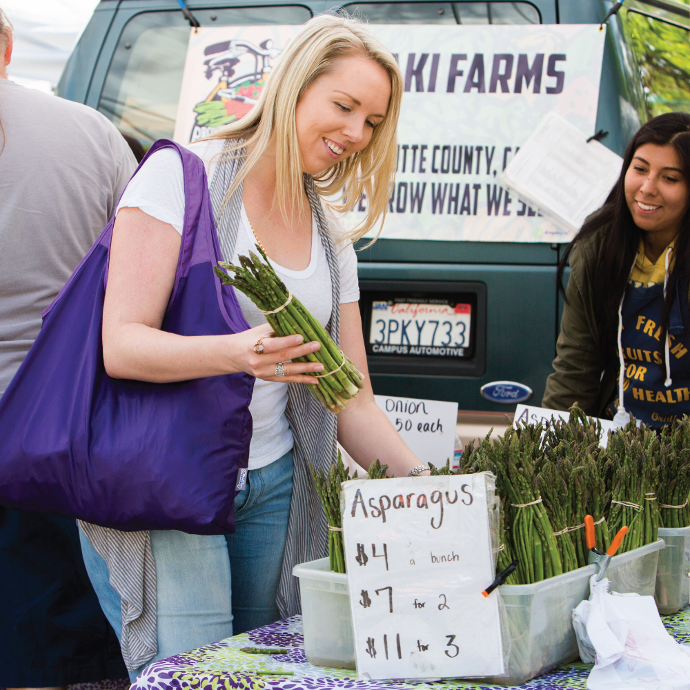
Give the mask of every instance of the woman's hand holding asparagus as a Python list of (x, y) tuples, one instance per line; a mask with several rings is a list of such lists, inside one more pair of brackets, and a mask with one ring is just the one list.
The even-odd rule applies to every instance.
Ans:
[[(304, 343), (303, 335), (292, 335), (278, 338), (271, 327), (267, 323), (231, 337), (235, 340), (229, 354), (231, 360), (230, 365), (232, 369), (242, 371), (266, 381), (286, 383), (301, 383), (313, 385), (318, 384), (318, 379), (308, 375), (309, 372), (320, 373), (324, 368), (320, 362), (293, 362), (289, 361), (312, 354), (320, 349), (320, 343), (315, 341)], [(278, 372), (283, 371), (282, 375)]]

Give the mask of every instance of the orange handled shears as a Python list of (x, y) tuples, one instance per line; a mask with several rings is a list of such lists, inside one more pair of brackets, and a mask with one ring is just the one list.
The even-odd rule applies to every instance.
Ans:
[(623, 526), (618, 532), (606, 552), (604, 552), (596, 548), (595, 531), (594, 521), (592, 515), (586, 515), (584, 519), (586, 542), (587, 548), (590, 550), (588, 560), (589, 564), (597, 564), (599, 569), (597, 582), (603, 578), (609, 566), (611, 559), (616, 553), (629, 529), (627, 526)]

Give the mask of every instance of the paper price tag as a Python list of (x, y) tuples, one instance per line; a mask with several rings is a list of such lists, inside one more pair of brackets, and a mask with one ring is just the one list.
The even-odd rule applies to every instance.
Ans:
[(493, 504), (494, 477), (487, 473), (469, 475), (350, 481), (344, 484), (342, 493), (344, 541), (358, 674), (360, 678), (376, 679), (477, 677), (500, 675), (504, 669), (497, 589), (486, 599), (481, 593), (494, 579), (488, 506)]
[[(570, 416), (570, 412), (564, 411), (554, 410), (521, 404), (516, 407), (513, 424), (513, 428), (517, 428), (522, 423), (529, 424), (546, 423), (562, 419), (567, 421)], [(609, 431), (616, 431), (619, 427), (610, 420), (598, 418), (602, 429), (599, 443), (601, 447), (606, 448), (608, 441), (608, 435)]]
[(448, 459), (453, 460), (458, 403), (377, 395), (375, 397), (377, 404), (384, 412), (412, 452), (422, 461), (426, 463), (431, 462), (438, 467), (445, 465)]

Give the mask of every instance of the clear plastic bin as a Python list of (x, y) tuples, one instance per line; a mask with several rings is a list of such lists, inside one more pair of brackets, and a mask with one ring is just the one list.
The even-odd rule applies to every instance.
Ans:
[(331, 572), (329, 558), (322, 559), (297, 565), (293, 569), (293, 575), (299, 578), (306, 657), (311, 664), (326, 667), (356, 669), (352, 622), (349, 599), (347, 575)]
[(666, 546), (659, 558), (656, 583), (655, 598), (659, 612), (663, 615), (672, 614), (688, 605), (690, 598), (690, 527), (683, 528), (659, 528), (659, 537), (664, 539)]
[[(520, 685), (531, 679), (578, 658), (579, 653), (572, 623), (571, 612), (578, 604), (589, 596), (589, 579), (597, 570), (595, 564), (529, 585), (504, 585), (499, 588), (506, 608), (511, 639), (511, 650), (507, 670), (508, 676), (493, 678), (489, 682), (500, 685)], [(654, 543), (613, 557), (606, 575), (611, 583), (611, 591), (652, 596), (654, 592), (659, 551), (665, 547), (662, 539)]]
[[(500, 589), (506, 611), (511, 641), (511, 647), (506, 676), (483, 680), (488, 683), (503, 685), (519, 685), (579, 657), (571, 615), (572, 609), (589, 596), (589, 577), (596, 572), (596, 566), (592, 565), (530, 585), (502, 585)], [(355, 668), (354, 646), (346, 575), (329, 572), (329, 559), (325, 558), (296, 566), (292, 573), (300, 579), (300, 585), (306, 656), (311, 664), (340, 668)], [(613, 591), (653, 596), (659, 552), (665, 546), (662, 539), (654, 543), (614, 557), (607, 573)]]
[(654, 596), (658, 564), (665, 545), (663, 539), (659, 538), (656, 542), (613, 557), (606, 575), (610, 582), (610, 590), (619, 593), (634, 593), (644, 596)]

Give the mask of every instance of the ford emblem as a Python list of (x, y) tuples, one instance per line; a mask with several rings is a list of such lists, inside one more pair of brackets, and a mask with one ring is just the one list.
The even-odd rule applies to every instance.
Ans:
[(524, 402), (530, 399), (533, 395), (532, 389), (525, 385), (516, 382), (506, 381), (498, 381), (485, 384), (480, 391), (482, 396), (486, 399), (493, 402), (505, 404), (515, 404)]

